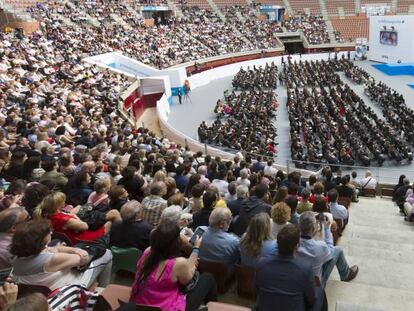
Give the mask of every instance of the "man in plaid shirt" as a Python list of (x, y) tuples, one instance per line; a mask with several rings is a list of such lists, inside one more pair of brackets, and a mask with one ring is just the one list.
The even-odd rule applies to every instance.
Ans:
[(143, 220), (154, 226), (158, 224), (162, 211), (168, 206), (167, 201), (162, 198), (167, 192), (167, 188), (164, 182), (154, 182), (150, 187), (150, 195), (144, 198), (142, 202), (143, 208)]

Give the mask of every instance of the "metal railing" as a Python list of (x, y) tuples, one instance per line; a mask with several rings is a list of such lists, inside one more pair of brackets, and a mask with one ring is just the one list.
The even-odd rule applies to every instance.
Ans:
[(321, 170), (325, 167), (329, 166), (335, 172), (341, 169), (342, 175), (350, 174), (355, 171), (357, 174), (358, 178), (365, 177), (365, 172), (369, 170), (378, 183), (385, 184), (397, 184), (399, 175), (403, 174), (411, 180), (414, 180), (414, 169), (410, 168), (409, 170), (405, 165), (391, 167), (389, 166), (372, 166), (368, 167), (366, 166), (360, 166), (341, 164), (333, 164), (317, 162), (307, 162), (303, 161), (287, 160), (286, 163), (286, 171), (287, 173), (300, 170), (302, 171), (304, 170), (309, 171), (316, 175), (320, 174)]

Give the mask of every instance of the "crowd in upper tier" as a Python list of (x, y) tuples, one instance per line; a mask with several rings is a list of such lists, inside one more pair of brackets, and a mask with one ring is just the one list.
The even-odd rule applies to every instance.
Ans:
[[(129, 5), (116, 1), (92, 1), (77, 1), (75, 5), (60, 3), (41, 4), (27, 10), (41, 22), (42, 29), (56, 40), (76, 53), (97, 54), (115, 50), (119, 50), (132, 57), (159, 68), (164, 68), (177, 64), (229, 53), (280, 47), (280, 42), (276, 34), (285, 31), (303, 31), (310, 44), (318, 44), (330, 42), (325, 23), (321, 17), (304, 15), (288, 19), (282, 23), (267, 21), (260, 21), (256, 15), (258, 11), (256, 6), (246, 7), (233, 6), (223, 10), (228, 20), (222, 21), (218, 15), (211, 10), (202, 9), (188, 6), (184, 3), (180, 8), (183, 14), (181, 17), (172, 17), (155, 20), (155, 25), (146, 25), (143, 17), (136, 12), (133, 4)], [(243, 15), (243, 19), (239, 19), (236, 14)]]

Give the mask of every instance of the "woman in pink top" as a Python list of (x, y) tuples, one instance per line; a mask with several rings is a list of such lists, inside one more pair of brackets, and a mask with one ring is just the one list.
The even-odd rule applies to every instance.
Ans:
[(200, 275), (195, 286), (185, 294), (180, 290), (191, 281), (196, 271), (196, 267), (198, 260), (199, 247), (201, 243), (201, 238), (195, 241), (193, 250), (189, 258), (180, 257), (176, 257), (179, 253), (181, 242), (180, 230), (176, 223), (166, 221), (158, 225), (151, 234), (150, 241), (150, 246), (144, 253), (136, 265), (138, 269), (133, 286), (130, 301), (139, 304), (158, 307), (165, 311), (188, 311), (197, 310), (201, 304), (217, 300), (217, 287), (214, 279), (210, 274), (206, 273)]

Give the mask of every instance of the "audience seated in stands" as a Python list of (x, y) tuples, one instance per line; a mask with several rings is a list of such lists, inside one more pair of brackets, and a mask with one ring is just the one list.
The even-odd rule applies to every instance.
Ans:
[(189, 258), (180, 257), (176, 257), (177, 251), (180, 247), (180, 228), (173, 222), (166, 221), (157, 226), (151, 234), (150, 245), (138, 262), (137, 267), (138, 271), (132, 288), (131, 299), (135, 303), (158, 307), (164, 310), (197, 310), (201, 304), (217, 300), (217, 286), (213, 277), (209, 274), (201, 274), (198, 279), (194, 287), (183, 293), (184, 292), (180, 289), (190, 283), (195, 273), (198, 259), (199, 249), (203, 244), (200, 237), (195, 241), (193, 250)]
[(399, 177), (398, 184), (395, 185), (393, 189), (393, 193), (392, 200), (395, 201), (396, 199), (395, 194), (396, 196), (396, 191), (399, 187), (404, 185), (404, 180), (406, 177), (406, 175), (402, 174)]
[(0, 270), (12, 267), (14, 257), (10, 252), (10, 246), (12, 242), (12, 239), (18, 225), (26, 221), (28, 217), (27, 211), (21, 207), (16, 208), (10, 208), (0, 212)]
[(301, 195), (301, 199), (297, 207), (297, 213), (300, 214), (306, 211), (308, 211), (312, 210), (312, 204), (309, 200), (311, 193), (311, 191), (307, 188), (306, 188), (302, 191)]
[(118, 211), (114, 210), (109, 211), (106, 215), (104, 213), (102, 224), (99, 228), (93, 228), (93, 230), (88, 227), (93, 225), (82, 220), (75, 214), (79, 212), (79, 208), (72, 208), (69, 212), (65, 212), (63, 209), (67, 207), (65, 203), (66, 197), (62, 192), (53, 192), (45, 197), (42, 201), (36, 208), (34, 214), (35, 219), (47, 218), (51, 221), (52, 227), (55, 232), (63, 234), (67, 237), (72, 245), (80, 240), (85, 241), (92, 241), (103, 236), (109, 232), (114, 221), (120, 220), (120, 216)]
[(209, 224), (209, 219), (211, 214), (213, 210), (216, 206), (217, 200), (218, 199), (216, 193), (211, 191), (206, 191), (203, 196), (203, 208), (199, 211), (193, 214), (193, 228), (196, 228), (200, 226), (208, 226)]
[(328, 203), (329, 210), (331, 213), (334, 219), (340, 219), (346, 222), (349, 216), (348, 211), (345, 206), (338, 204), (338, 191), (335, 189), (333, 189), (328, 192), (328, 197), (329, 205)]
[(301, 232), (296, 225), (288, 224), (277, 234), (277, 247), (273, 256), (262, 257), (257, 264), (256, 278), (257, 296), (257, 310), (272, 310), (277, 306), (282, 310), (310, 310), (314, 307), (317, 298), (316, 293), (314, 276), (310, 262), (304, 262), (294, 256), (299, 246)]
[[(13, 262), (13, 276), (19, 283), (44, 286), (52, 290), (59, 288), (66, 285), (77, 284), (82, 286), (88, 289), (96, 280), (102, 288), (109, 284), (111, 274), (112, 260), (112, 255), (109, 249), (99, 258), (91, 262), (91, 258), (87, 251), (82, 249), (64, 246), (49, 247), (52, 232), (51, 223), (47, 220), (40, 220), (23, 223), (18, 226), (13, 236), (10, 251), (16, 258)], [(88, 266), (92, 269), (81, 272), (73, 268), (79, 267)]]
[(324, 186), (322, 182), (316, 182), (314, 186), (313, 193), (310, 197), (309, 200), (309, 202), (313, 204), (316, 200), (318, 196), (322, 197), (323, 200), (327, 203), (328, 203), (328, 200), (326, 196), (324, 194), (323, 196), (324, 190)]
[(285, 198), (285, 203), (289, 206), (291, 213), (289, 222), (293, 224), (298, 224), (299, 222), (299, 218), (300, 216), (297, 211), (298, 199), (296, 196), (288, 195), (286, 199)]
[(262, 257), (276, 254), (276, 242), (272, 235), (272, 221), (267, 213), (259, 213), (252, 218), (250, 222), (246, 232), (240, 240), (240, 247), (241, 265), (256, 268), (258, 260)]
[(376, 189), (377, 185), (377, 181), (372, 175), (371, 171), (366, 171), (365, 174), (365, 178), (361, 179), (360, 183), (361, 187), (362, 190), (367, 189)]
[[(322, 214), (322, 218), (317, 216), (312, 212), (303, 212), (300, 217), (299, 225), (301, 233), (300, 246), (298, 250), (298, 257), (306, 261), (311, 260), (313, 272), (314, 276), (318, 278), (322, 286), (325, 287), (328, 279), (334, 267), (336, 266), (342, 281), (348, 282), (355, 278), (358, 273), (358, 266), (349, 267), (341, 248), (333, 245), (333, 240), (330, 228), (332, 223)], [(315, 240), (314, 237), (319, 232), (323, 233), (325, 240)]]
[(394, 194), (395, 202), (400, 209), (401, 212), (404, 212), (404, 208), (403, 207), (404, 203), (406, 200), (406, 194), (409, 189), (412, 189), (412, 186), (411, 186), (408, 178), (404, 178), (403, 180), (403, 184), (399, 187), (397, 189)]
[(122, 248), (136, 248), (143, 251), (149, 246), (150, 238), (150, 234), (154, 226), (152, 226), (142, 219), (142, 205), (137, 201), (133, 200), (124, 204), (121, 208), (120, 213), (123, 222), (116, 222), (112, 227), (110, 233), (110, 245)]
[(329, 210), (328, 208), (328, 204), (325, 202), (321, 196), (317, 196), (314, 203), (313, 202), (312, 211), (318, 215), (322, 214), (329, 224), (333, 224), (334, 223), (334, 219), (332, 214)]
[(235, 264), (239, 262), (240, 258), (239, 243), (239, 237), (227, 232), (230, 226), (232, 219), (231, 211), (227, 208), (215, 208), (211, 213), (209, 219), (209, 227), (201, 227), (205, 230), (202, 236), (203, 238), (203, 242), (200, 247), (200, 260), (211, 262), (217, 262), (225, 264), (227, 269), (227, 278), (231, 277), (234, 271)]
[[(299, 241), (299, 232), (287, 223), (292, 213), (285, 203), (286, 195), (292, 207), (304, 192), (300, 174), (291, 174), (286, 178), (272, 167), (272, 159), (265, 167), (261, 154), (273, 158), (277, 153), (275, 119), (278, 102), (274, 93), (278, 78), (289, 87), (288, 109), (292, 128), (292, 153), (299, 161), (312, 159), (319, 163), (326, 159), (329, 164), (374, 161), (410, 159), (406, 143), (411, 140), (412, 113), (405, 107), (402, 97), (381, 84), (375, 84), (362, 72), (345, 61), (286, 63), (282, 69), (270, 64), (240, 70), (233, 83), (240, 91), (226, 92), (216, 106), (216, 120), (210, 127), (203, 123), (199, 131), (201, 140), (224, 147), (255, 153), (254, 157), (239, 155), (231, 161), (196, 153), (158, 136), (144, 128), (138, 128), (121, 118), (117, 109), (122, 93), (132, 84), (128, 77), (82, 62), (85, 56), (118, 51), (159, 68), (166, 68), (175, 64), (228, 53), (277, 47), (279, 43), (275, 33), (285, 31), (279, 23), (258, 20), (250, 8), (228, 8), (229, 22), (223, 22), (213, 11), (183, 6), (184, 15), (155, 22), (154, 26), (145, 25), (144, 20), (128, 10), (125, 4), (115, 1), (99, 1), (95, 4), (82, 0), (75, 6), (44, 3), (28, 10), (41, 22), (41, 30), (20, 38), (13, 33), (0, 32), (2, 99), (0, 103), (0, 181), (4, 189), (10, 184), (0, 201), (0, 266), (13, 266), (16, 280), (27, 285), (44, 285), (54, 290), (73, 283), (89, 287), (96, 281), (103, 287), (108, 283), (111, 271), (111, 254), (108, 249), (97, 259), (91, 257), (77, 242), (100, 241), (109, 234), (111, 245), (122, 247), (136, 247), (145, 252), (137, 265), (138, 270), (131, 301), (162, 307), (167, 310), (197, 310), (200, 305), (217, 299), (216, 285), (211, 275), (201, 274), (194, 288), (181, 289), (194, 277), (199, 251), (201, 260), (225, 262), (231, 274), (242, 253), (242, 262), (258, 267), (259, 309), (269, 305), (312, 306), (313, 274), (324, 280), (336, 263), (340, 268), (342, 280), (351, 280), (358, 271), (343, 264), (343, 254), (333, 248), (326, 232), (325, 242), (302, 237), (302, 257), (313, 253), (305, 247), (327, 250), (328, 256), (315, 257), (330, 267), (313, 273), (292, 255)], [(352, 91), (339, 81), (337, 71), (351, 72), (353, 79), (365, 81), (368, 95), (382, 106), (390, 105), (392, 111), (383, 113), (391, 127), (374, 118), (375, 126), (367, 121), (373, 113)], [(284, 24), (288, 31), (302, 30), (311, 44), (329, 43), (324, 19), (314, 16), (291, 17)], [(189, 246), (191, 216), (183, 213), (193, 212), (193, 227), (208, 226), (201, 240), (197, 240), (189, 258), (176, 257), (180, 250)], [(283, 218), (275, 222), (280, 227), (279, 252), (271, 235), (271, 221), (278, 205)], [(291, 282), (269, 282), (265, 274), (271, 270), (275, 281), (289, 273), (290, 281), (300, 280), (301, 286), (291, 287)], [(100, 217), (101, 226), (84, 219), (86, 207)], [(52, 228), (56, 237), (64, 239), (73, 247), (50, 244)], [(333, 186), (333, 174), (324, 171), (323, 182), (327, 191)], [(282, 288), (293, 295), (289, 297), (265, 296), (267, 289), (274, 293)], [(242, 238), (240, 244), (238, 238), (227, 232), (231, 223)], [(247, 13), (245, 22), (234, 18), (236, 10)], [(321, 229), (329, 226), (312, 213), (312, 218)], [(30, 311), (24, 298), (13, 307)], [(278, 203), (272, 209), (269, 190), (276, 194)], [(395, 125), (396, 115), (406, 113), (401, 126)], [(190, 199), (190, 208), (184, 210), (184, 195)], [(85, 28), (82, 24), (92, 17), (92, 24)], [(36, 305), (36, 298), (27, 298), (32, 307)], [(234, 200), (234, 183), (238, 184)], [(78, 266), (93, 268), (83, 271)], [(232, 215), (239, 218), (232, 224)], [(366, 148), (358, 145), (366, 141)], [(265, 260), (266, 254), (275, 254)]]
[(240, 214), (240, 209), (242, 205), (245, 200), (249, 195), (249, 191), (248, 186), (242, 185), (238, 185), (236, 189), (236, 193), (237, 199), (229, 202), (227, 204), (228, 208), (230, 209), (232, 213), (233, 219)]
[(310, 44), (321, 44), (330, 42), (329, 36), (324, 18), (320, 16), (307, 15), (303, 14), (286, 19), (282, 24), (288, 31), (295, 31), (302, 30), (304, 34), (308, 40)]
[(348, 175), (346, 175), (341, 178), (341, 185), (336, 186), (336, 189), (338, 192), (339, 197), (344, 197), (348, 198), (352, 201), (354, 202), (358, 202), (358, 198), (359, 191), (356, 186), (351, 183), (351, 177)]
[(163, 197), (167, 192), (167, 188), (164, 182), (156, 182), (150, 185), (150, 195), (146, 197), (142, 200), (143, 210), (143, 220), (154, 226), (158, 224), (163, 210), (167, 207), (167, 201)]
[(273, 223), (272, 226), (272, 234), (274, 238), (276, 238), (278, 233), (282, 228), (288, 224), (290, 219), (291, 219), (291, 210), (289, 206), (284, 202), (278, 202), (272, 207), (271, 212), (271, 218)]
[(250, 221), (255, 215), (263, 212), (269, 215), (271, 210), (271, 205), (267, 203), (269, 199), (269, 193), (268, 188), (265, 184), (260, 184), (255, 186), (254, 195), (247, 198), (242, 203), (240, 210), (238, 219), (235, 222), (233, 228), (233, 232), (240, 236), (245, 233), (248, 225)]

